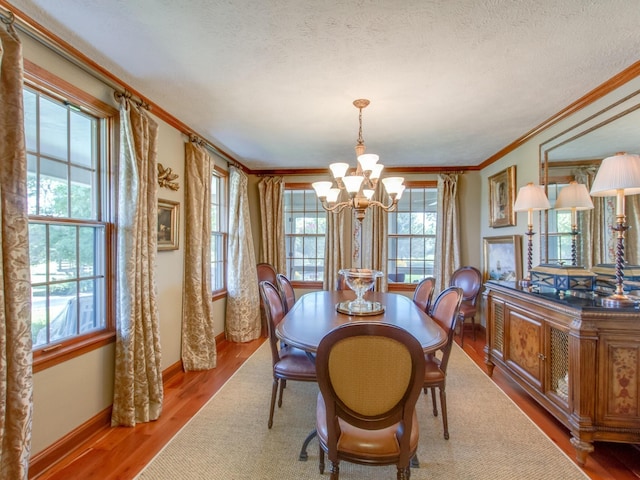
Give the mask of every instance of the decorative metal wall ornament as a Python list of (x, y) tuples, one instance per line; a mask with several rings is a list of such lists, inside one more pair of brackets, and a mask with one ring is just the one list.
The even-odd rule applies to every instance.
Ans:
[(160, 187), (164, 187), (176, 191), (180, 188), (178, 182), (173, 182), (178, 178), (178, 174), (173, 173), (171, 167), (164, 168), (162, 164), (158, 162), (157, 166), (158, 170), (158, 182)]

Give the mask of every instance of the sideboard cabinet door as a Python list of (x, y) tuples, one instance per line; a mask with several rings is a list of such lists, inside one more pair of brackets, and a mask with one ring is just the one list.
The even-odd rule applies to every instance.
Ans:
[(505, 337), (504, 360), (507, 365), (535, 389), (542, 392), (543, 388), (543, 376), (544, 372), (543, 365), (544, 360), (543, 343), (544, 332), (542, 319), (532, 313), (508, 305), (505, 314)]
[[(600, 376), (600, 392), (602, 392), (597, 415), (597, 423), (623, 429), (631, 424), (640, 429), (640, 400), (639, 396), (640, 374), (640, 345), (637, 338), (632, 338), (628, 336), (614, 335), (605, 335), (601, 338), (600, 359), (600, 365), (604, 370)], [(618, 433), (624, 434), (624, 430)]]

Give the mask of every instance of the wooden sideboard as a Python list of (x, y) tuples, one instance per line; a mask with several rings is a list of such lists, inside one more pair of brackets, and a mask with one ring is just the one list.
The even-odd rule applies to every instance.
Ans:
[(582, 298), (554, 293), (535, 293), (519, 287), (513, 282), (498, 282), (490, 281), (485, 284), (484, 298), (487, 326), (486, 363), (491, 376), (496, 365), (523, 388), (572, 432), (571, 444), (575, 447), (577, 462), (582, 466), (594, 448), (593, 441), (640, 443), (640, 311), (636, 308), (615, 309), (599, 307), (599, 301), (586, 295)]

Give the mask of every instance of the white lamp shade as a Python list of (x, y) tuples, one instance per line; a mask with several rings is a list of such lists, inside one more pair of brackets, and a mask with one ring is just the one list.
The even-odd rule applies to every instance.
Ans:
[(366, 200), (371, 200), (375, 191), (371, 189), (363, 189), (363, 195), (368, 199)]
[(326, 181), (318, 181), (311, 184), (319, 198), (327, 197), (330, 190), (332, 186), (332, 182)]
[(374, 165), (379, 161), (379, 156), (375, 154), (361, 154), (357, 159), (360, 164), (363, 171), (372, 171)]
[(376, 179), (380, 178), (381, 173), (384, 167), (383, 164), (379, 164), (377, 163), (372, 166), (372, 169), (369, 178), (372, 179)]
[(400, 191), (404, 178), (402, 177), (388, 177), (381, 180), (386, 190), (389, 195), (397, 195)]
[(514, 205), (514, 211), (519, 212), (533, 210), (545, 210), (550, 208), (550, 204), (542, 186), (530, 183), (525, 186), (520, 188)]
[(329, 167), (333, 175), (336, 179), (344, 177), (349, 168), (349, 164), (347, 163), (337, 162), (339, 163), (333, 163), (329, 165)]
[(331, 188), (328, 193), (326, 198), (327, 202), (332, 203), (338, 202), (337, 201), (341, 191), (339, 188)]
[(559, 210), (563, 210), (575, 208), (577, 210), (584, 210), (593, 209), (594, 206), (588, 191), (585, 185), (573, 181), (569, 184), (561, 189), (556, 200), (555, 209)]
[(349, 175), (351, 176), (346, 176), (342, 178), (342, 180), (348, 193), (352, 194), (356, 194), (359, 190), (364, 178), (363, 176)]
[(399, 190), (396, 196), (396, 199), (399, 200), (401, 199), (402, 195), (405, 190), (405, 185), (401, 185)]
[(615, 155), (604, 159), (601, 164), (594, 181), (590, 192), (592, 196), (615, 196), (620, 189), (624, 195), (631, 195), (640, 193), (640, 155), (621, 153)]

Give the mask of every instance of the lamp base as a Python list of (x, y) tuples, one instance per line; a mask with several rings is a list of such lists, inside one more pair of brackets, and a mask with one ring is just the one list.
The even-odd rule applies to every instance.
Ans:
[(615, 293), (602, 299), (602, 306), (609, 308), (618, 308), (631, 307), (635, 305), (636, 301), (624, 294)]

